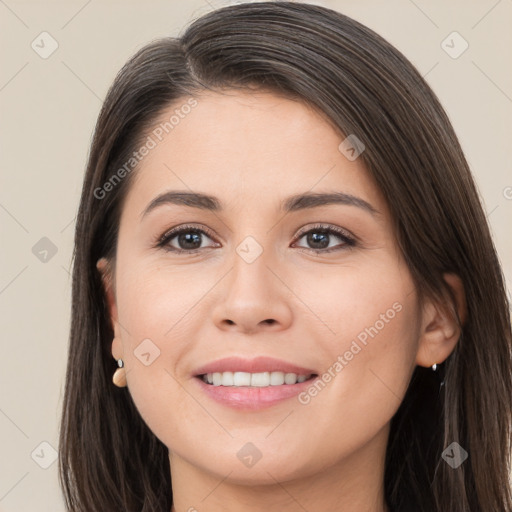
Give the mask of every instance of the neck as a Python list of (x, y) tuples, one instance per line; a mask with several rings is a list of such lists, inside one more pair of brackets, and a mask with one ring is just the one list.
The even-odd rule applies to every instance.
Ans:
[(264, 482), (236, 482), (232, 472), (225, 475), (217, 475), (190, 463), (173, 452), (170, 463), (174, 505), (170, 512), (198, 512), (205, 510), (212, 512), (239, 512), (242, 505), (244, 512), (297, 512), (307, 510), (328, 510), (332, 512), (389, 512), (384, 496), (384, 483), (385, 455), (389, 428), (385, 428), (363, 447), (335, 464), (323, 468), (319, 471), (281, 482), (272, 476), (272, 470), (268, 468), (262, 471)]

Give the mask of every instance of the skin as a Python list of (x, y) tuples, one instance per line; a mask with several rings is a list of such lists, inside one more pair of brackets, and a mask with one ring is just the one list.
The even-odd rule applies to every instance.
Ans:
[[(359, 158), (351, 162), (337, 149), (344, 137), (320, 114), (301, 103), (263, 92), (230, 91), (197, 96), (198, 104), (141, 162), (121, 215), (114, 276), (103, 258), (97, 266), (103, 277), (115, 334), (112, 344), (112, 357), (124, 359), (129, 390), (146, 424), (169, 449), (174, 505), (171, 512), (214, 511), (285, 512), (312, 510), (389, 512), (383, 498), (384, 460), (391, 419), (401, 403), (416, 364), (427, 367), (445, 360), (455, 347), (460, 333), (452, 313), (431, 301), (420, 307), (411, 275), (397, 247), (388, 206)], [(324, 373), (347, 351), (358, 334), (377, 322), (397, 302), (402, 308), (305, 406), (294, 397), (260, 411), (239, 411), (216, 402), (201, 392), (193, 373), (201, 365), (228, 356), (271, 356)], [(375, 216), (356, 206), (334, 204), (283, 214), (278, 205), (287, 196), (307, 192), (343, 191), (364, 199), (380, 213)], [(173, 204), (159, 206), (141, 220), (141, 214), (154, 197), (167, 190), (202, 192), (220, 198), (225, 210), (215, 213)], [(168, 252), (154, 246), (154, 240), (173, 227), (185, 224), (208, 228), (215, 236), (201, 235), (201, 250), (194, 254)], [(307, 236), (296, 237), (302, 227), (305, 233), (317, 223), (343, 228), (357, 238), (356, 246), (349, 247), (333, 233), (328, 235), (328, 246), (339, 250), (315, 254)], [(235, 249), (249, 235), (264, 249), (261, 255), (249, 265)], [(141, 341), (148, 338), (161, 351), (147, 367), (133, 353)], [(250, 441), (261, 453), (261, 459), (251, 468), (241, 463), (236, 453)], [(446, 274), (446, 279), (462, 302), (462, 286), (458, 277)], [(161, 115), (165, 120), (187, 97)], [(168, 245), (188, 250), (176, 237)]]

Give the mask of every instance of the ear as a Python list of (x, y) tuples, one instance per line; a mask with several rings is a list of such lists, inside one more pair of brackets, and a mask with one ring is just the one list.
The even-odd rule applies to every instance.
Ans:
[(107, 258), (103, 257), (97, 261), (96, 266), (101, 275), (103, 287), (108, 309), (108, 313), (114, 333), (114, 339), (112, 343), (112, 354), (115, 359), (118, 359), (122, 357), (122, 352), (120, 332), (120, 325), (118, 319), (118, 313), (115, 295), (113, 276), (112, 269), (110, 262)]
[(443, 304), (429, 300), (424, 304), (419, 343), (416, 361), (416, 365), (427, 367), (444, 362), (453, 351), (461, 335), (461, 327), (465, 322), (467, 313), (464, 286), (459, 276), (447, 273), (442, 276), (452, 291), (453, 299)]

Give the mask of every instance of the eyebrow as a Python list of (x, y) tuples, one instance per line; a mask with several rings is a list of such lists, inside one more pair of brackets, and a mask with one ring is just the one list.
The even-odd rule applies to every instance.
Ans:
[[(369, 203), (361, 198), (353, 195), (341, 192), (317, 193), (308, 192), (291, 196), (281, 203), (281, 209), (285, 212), (291, 212), (323, 206), (337, 204), (354, 206), (360, 208), (374, 216), (378, 216), (382, 214)], [(162, 205), (169, 204), (175, 204), (208, 211), (219, 212), (223, 210), (221, 201), (216, 197), (200, 193), (181, 191), (167, 191), (158, 196), (153, 199), (141, 214), (141, 220), (153, 210)]]

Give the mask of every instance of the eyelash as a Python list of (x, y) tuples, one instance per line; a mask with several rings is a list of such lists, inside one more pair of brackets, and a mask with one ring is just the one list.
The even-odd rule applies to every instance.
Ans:
[[(320, 232), (323, 234), (333, 234), (340, 238), (344, 243), (341, 248), (319, 249), (315, 249), (300, 247), (298, 249), (317, 254), (323, 254), (342, 250), (356, 246), (356, 240), (345, 231), (340, 228), (333, 226), (321, 224), (317, 224), (304, 231), (300, 231), (296, 238), (296, 242), (304, 236), (311, 232)], [(205, 235), (214, 240), (213, 232), (206, 228), (202, 228), (192, 225), (184, 225), (177, 228), (174, 228), (166, 232), (161, 236), (157, 238), (155, 247), (164, 249), (168, 252), (194, 254), (206, 249), (200, 248), (188, 250), (175, 248), (170, 246), (169, 242), (179, 234), (193, 232)]]

